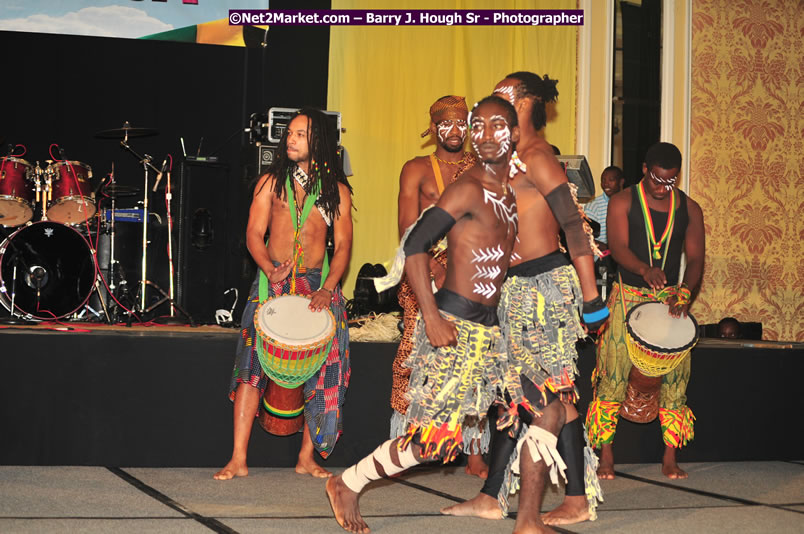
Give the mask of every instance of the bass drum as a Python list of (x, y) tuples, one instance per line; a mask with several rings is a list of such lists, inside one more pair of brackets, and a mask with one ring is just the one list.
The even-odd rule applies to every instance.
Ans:
[(12, 294), (16, 313), (30, 319), (46, 320), (65, 317), (81, 309), (89, 298), (96, 278), (96, 265), (88, 242), (81, 234), (66, 225), (44, 220), (18, 229), (0, 244), (0, 304), (11, 312)]

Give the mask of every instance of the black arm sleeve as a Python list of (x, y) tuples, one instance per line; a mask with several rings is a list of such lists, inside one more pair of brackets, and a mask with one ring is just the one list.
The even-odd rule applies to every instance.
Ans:
[(564, 230), (571, 258), (576, 258), (581, 256), (594, 254), (590, 242), (590, 238), (585, 231), (584, 222), (569, 187), (569, 183), (564, 183), (551, 191), (545, 198), (560, 226)]
[(406, 256), (410, 256), (421, 253), (427, 253), (439, 240), (445, 236), (455, 223), (456, 221), (447, 211), (435, 206), (424, 212), (420, 218), (410, 230), (406, 238), (403, 249)]

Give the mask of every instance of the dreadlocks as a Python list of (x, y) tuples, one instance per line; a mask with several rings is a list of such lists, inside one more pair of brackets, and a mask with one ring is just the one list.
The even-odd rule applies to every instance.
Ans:
[(513, 78), (523, 82), (517, 86), (517, 99), (529, 96), (535, 96), (531, 118), (534, 127), (538, 130), (544, 127), (547, 119), (545, 105), (552, 102), (556, 101), (558, 94), (556, 87), (558, 81), (550, 78), (545, 74), (543, 78), (536, 74), (524, 71), (509, 74), (506, 78)]
[[(334, 218), (340, 215), (339, 210), (340, 197), (338, 183), (344, 183), (351, 193), (352, 189), (344, 173), (334, 137), (325, 115), (319, 110), (310, 107), (300, 109), (291, 119), (301, 115), (308, 118), (307, 138), (310, 156), (309, 175), (310, 179), (305, 186), (305, 193), (309, 194), (317, 187), (319, 195), (316, 204), (322, 208), (330, 217)], [(266, 171), (275, 177), (274, 193), (279, 198), (287, 200), (285, 185), (287, 177), (291, 176), (297, 164), (287, 156), (287, 142), (288, 132), (286, 128), (276, 152), (276, 158)]]

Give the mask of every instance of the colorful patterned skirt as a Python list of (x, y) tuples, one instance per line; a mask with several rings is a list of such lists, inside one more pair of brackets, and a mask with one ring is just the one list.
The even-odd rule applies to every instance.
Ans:
[(403, 449), (416, 436), (422, 447), (422, 456), (426, 459), (452, 461), (461, 450), (468, 434), (479, 436), (483, 429), (484, 419), (489, 408), (509, 386), (515, 388), (518, 384), (518, 379), (512, 384), (513, 377), (504, 352), (500, 351), (500, 329), (496, 326), (487, 326), (458, 318), (442, 311), (442, 316), (454, 323), (458, 331), (457, 345), (435, 348), (430, 344), (425, 331), (423, 319), (419, 316), (414, 333), (412, 351), (406, 363), (411, 372), (407, 397), (409, 405), (403, 424), (406, 437), (402, 444)]

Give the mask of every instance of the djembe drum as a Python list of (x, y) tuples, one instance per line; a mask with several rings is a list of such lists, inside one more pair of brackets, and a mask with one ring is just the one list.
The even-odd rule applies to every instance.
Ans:
[(336, 329), (334, 316), (328, 308), (317, 313), (309, 309), (310, 298), (298, 295), (283, 295), (268, 299), (259, 305), (255, 313), (254, 322), (257, 334), (257, 352), (262, 369), (269, 378), (258, 420), (263, 429), (272, 434), (283, 436), (297, 432), (302, 428), (304, 403), (303, 391), (305, 382), (318, 372), (330, 352)]
[(629, 356), (633, 365), (631, 370), (625, 399), (620, 407), (620, 415), (633, 422), (644, 423), (654, 420), (658, 415), (660, 390), (663, 376), (675, 369), (688, 356), (698, 339), (698, 325), (693, 316), (689, 314), (685, 317), (674, 317), (669, 314), (669, 306), (662, 302), (643, 302), (633, 307), (626, 316), (626, 340)]

